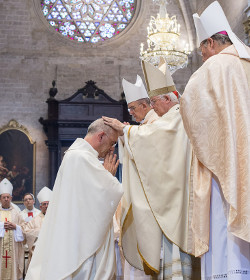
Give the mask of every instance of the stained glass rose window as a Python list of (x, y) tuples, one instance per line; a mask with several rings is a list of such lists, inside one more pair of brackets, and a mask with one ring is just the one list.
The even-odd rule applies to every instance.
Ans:
[(62, 35), (72, 40), (85, 43), (95, 43), (107, 40), (123, 32), (131, 21), (135, 13), (136, 4), (136, 0), (61, 0), (41, 0), (41, 5), (43, 14), (51, 26)]

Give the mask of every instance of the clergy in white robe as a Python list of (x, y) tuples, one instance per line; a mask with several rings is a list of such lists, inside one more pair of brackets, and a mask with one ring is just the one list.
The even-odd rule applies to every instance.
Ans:
[(37, 198), (40, 204), (40, 207), (41, 211), (39, 211), (39, 214), (23, 226), (23, 229), (25, 233), (26, 237), (26, 245), (28, 249), (28, 258), (27, 267), (28, 267), (34, 251), (39, 234), (42, 226), (47, 209), (52, 195), (52, 191), (49, 188), (45, 187), (40, 190), (40, 191), (37, 196)]
[(1, 251), (0, 270), (0, 280), (17, 280), (22, 279), (23, 275), (24, 258), (24, 254), (23, 245), (24, 237), (21, 226), (25, 223), (20, 214), (20, 213), (15, 210), (11, 204), (13, 186), (7, 179), (3, 179), (0, 185), (0, 199), (1, 203), (0, 210), (0, 247)]
[(26, 240), (29, 252), (29, 263), (30, 261), (32, 256), (35, 248), (36, 242), (38, 238), (42, 225), (44, 220), (45, 214), (42, 212), (40, 212), (37, 216), (27, 223), (23, 228), (24, 231), (26, 235)]
[(122, 83), (125, 96), (129, 112), (129, 114), (133, 116), (136, 122), (144, 123), (150, 122), (150, 123), (158, 119), (158, 115), (154, 112), (153, 108), (151, 107), (149, 98), (141, 77), (137, 74), (137, 79), (135, 84), (133, 84), (123, 79)]
[(202, 279), (250, 279), (250, 132), (250, 49), (241, 42), (232, 31), (222, 9), (217, 1), (211, 4), (200, 16), (194, 15), (196, 29), (204, 63), (191, 77), (181, 99), (181, 113), (186, 131), (193, 146), (195, 155), (193, 163), (194, 169), (193, 175), (194, 195), (194, 202), (192, 224), (192, 228), (194, 236), (194, 252), (196, 256), (201, 256)]
[[(189, 226), (188, 222), (189, 190), (189, 177), (191, 158), (191, 148), (181, 120), (178, 100), (172, 92), (175, 88), (172, 79), (167, 87), (175, 99), (169, 99), (168, 106), (164, 114), (160, 114), (162, 117), (150, 124), (135, 126), (125, 125), (114, 119), (104, 117), (105, 123), (110, 125), (124, 135), (125, 142), (129, 146), (128, 150), (132, 157), (124, 156), (123, 169), (123, 185), (125, 192), (122, 201), (123, 212), (122, 222), (122, 246), (125, 258), (133, 266), (158, 279), (167, 279), (178, 275), (179, 279), (189, 279), (192, 273), (191, 258), (188, 254), (183, 253), (178, 247), (187, 253), (188, 249), (188, 238)], [(166, 81), (164, 73), (164, 82)]]
[[(26, 193), (23, 198), (23, 203), (25, 207), (26, 208), (22, 211), (21, 212), (22, 217), (26, 223), (30, 221), (40, 213), (40, 212), (41, 211), (34, 207), (35, 200), (33, 194), (29, 193)], [(28, 246), (26, 243), (24, 246), (25, 256), (24, 265), (25, 275), (26, 273), (29, 261), (29, 251)]]
[[(149, 98), (147, 92), (140, 76), (137, 74), (137, 79), (135, 85), (123, 79), (122, 83), (125, 96), (128, 107), (129, 112), (137, 122), (144, 124), (153, 122), (159, 118), (151, 106)], [(124, 269), (124, 280), (142, 280), (151, 279), (144, 272), (132, 266), (125, 260)], [(128, 142), (126, 137), (121, 136), (118, 143), (119, 153), (119, 159), (122, 164), (123, 162), (123, 157), (125, 157), (125, 163), (128, 157), (132, 160), (132, 155), (129, 149)], [(131, 161), (131, 164), (134, 165), (134, 161)], [(123, 217), (118, 217), (121, 219)], [(119, 224), (120, 226), (120, 220)]]
[[(112, 153), (112, 148), (116, 143), (118, 135), (114, 130), (104, 124), (103, 119), (98, 119), (89, 126), (87, 134), (84, 139), (78, 138), (65, 153), (62, 163), (59, 169), (53, 190), (53, 193), (27, 274), (26, 280), (45, 280), (80, 279), (109, 280), (113, 278), (115, 273), (115, 258), (113, 228), (113, 216), (123, 193), (121, 185), (114, 175), (118, 166), (118, 163)], [(98, 158), (105, 158), (103, 165)]]
[[(133, 84), (124, 79), (122, 81), (123, 88), (128, 108), (129, 113), (135, 120), (137, 122), (142, 124), (151, 123), (159, 118), (155, 112), (150, 104), (149, 98), (141, 77), (137, 74), (137, 79), (135, 84)], [(123, 162), (124, 146), (125, 144), (128, 150), (129, 148), (126, 141), (124, 144), (124, 137), (120, 135), (118, 143), (119, 154), (119, 158), (121, 165)]]
[(29, 193), (26, 193), (23, 198), (23, 202), (25, 207), (25, 209), (21, 211), (21, 214), (25, 222), (28, 222), (38, 215), (39, 215), (40, 211), (40, 210), (34, 207), (35, 200), (33, 194)]

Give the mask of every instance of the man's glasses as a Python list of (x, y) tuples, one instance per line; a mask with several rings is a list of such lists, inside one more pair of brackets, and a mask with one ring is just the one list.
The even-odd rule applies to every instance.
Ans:
[(136, 106), (132, 106), (128, 108), (129, 113), (130, 112), (133, 111), (133, 113), (140, 104), (141, 106), (141, 103), (140, 103)]

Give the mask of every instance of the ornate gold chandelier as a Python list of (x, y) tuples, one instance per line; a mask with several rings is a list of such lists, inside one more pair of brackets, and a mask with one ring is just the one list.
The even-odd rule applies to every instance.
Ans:
[(147, 44), (148, 48), (144, 51), (144, 45), (145, 44), (141, 43), (140, 58), (158, 67), (159, 61), (161, 56), (164, 57), (168, 65), (170, 72), (173, 73), (178, 69), (186, 67), (188, 63), (188, 56), (190, 53), (189, 46), (186, 42), (180, 41), (180, 24), (177, 23), (177, 20), (175, 15), (170, 18), (167, 12), (166, 7), (166, 0), (156, 0), (160, 5), (160, 10), (156, 18), (152, 16), (148, 27), (147, 28), (148, 35), (147, 36)]

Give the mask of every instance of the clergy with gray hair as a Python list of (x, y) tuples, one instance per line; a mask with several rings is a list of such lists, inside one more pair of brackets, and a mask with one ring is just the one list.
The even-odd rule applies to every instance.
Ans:
[[(89, 126), (88, 132), (84, 139), (80, 138), (76, 139), (66, 152), (58, 172), (53, 191), (53, 195), (49, 205), (32, 259), (27, 273), (26, 280), (61, 280), (82, 279), (111, 280), (115, 275), (115, 258), (113, 228), (113, 216), (123, 193), (121, 185), (115, 176), (116, 171), (119, 163), (113, 153), (113, 147), (116, 143), (118, 136), (117, 132), (105, 124), (102, 119), (98, 119)], [(104, 165), (99, 160), (99, 158), (104, 158)]]
[[(158, 119), (158, 116), (151, 106), (148, 94), (141, 78), (138, 74), (135, 82), (137, 83), (133, 84), (124, 79), (122, 81), (123, 88), (130, 115), (132, 115), (136, 121), (144, 125), (152, 123)], [(134, 164), (133, 157), (128, 144), (127, 137), (121, 136), (119, 139), (119, 160), (126, 165), (129, 162), (133, 168), (136, 168)], [(150, 276), (145, 275), (145, 272), (138, 269), (132, 266), (125, 260), (124, 269), (124, 279), (127, 280), (139, 279), (142, 280), (150, 279)], [(131, 180), (131, 186), (133, 183)]]
[(124, 255), (127, 261), (137, 269), (144, 270), (145, 274), (150, 275), (157, 279), (170, 279), (178, 274), (182, 277), (192, 277), (191, 257), (186, 253), (191, 251), (191, 245), (189, 238), (190, 226), (188, 222), (189, 198), (190, 189), (189, 180), (192, 151), (188, 138), (185, 132), (179, 111), (179, 103), (175, 93), (175, 85), (164, 60), (160, 69), (143, 62), (146, 83), (148, 88), (149, 96), (159, 98), (163, 95), (162, 100), (156, 100), (164, 102), (163, 110), (155, 111), (161, 117), (152, 123), (138, 126), (125, 125), (115, 119), (104, 117), (105, 123), (116, 129), (125, 139), (132, 157), (123, 162), (123, 178), (124, 195), (122, 199), (123, 216), (121, 222), (122, 227), (121, 240)]
[(201, 267), (203, 279), (250, 279), (250, 160), (250, 48), (243, 44), (233, 32), (219, 3), (215, 1), (206, 8), (201, 15), (193, 14), (199, 45), (201, 50), (204, 63), (191, 77), (182, 96), (180, 110), (185, 128), (194, 150), (193, 164), (194, 198), (194, 204), (192, 220), (192, 228), (194, 239), (193, 253), (197, 256), (201, 256)]

